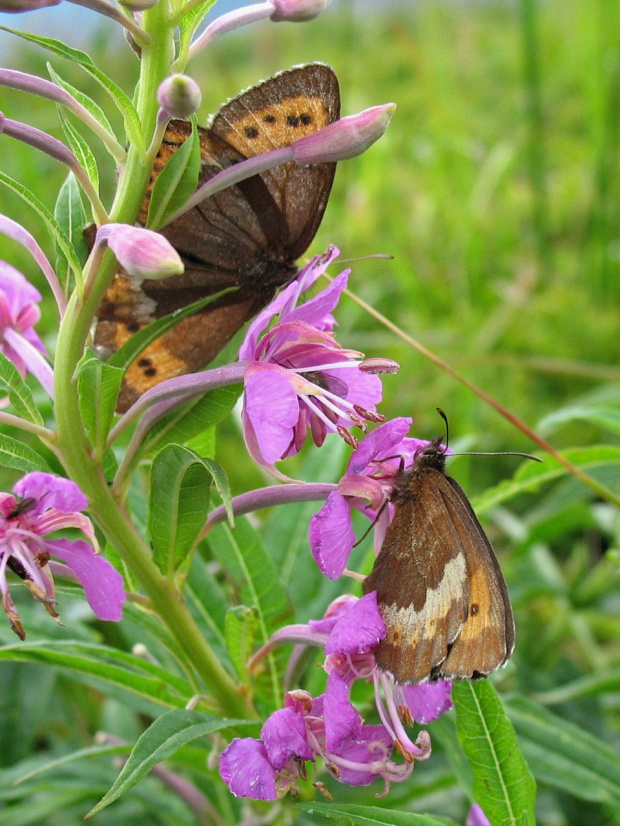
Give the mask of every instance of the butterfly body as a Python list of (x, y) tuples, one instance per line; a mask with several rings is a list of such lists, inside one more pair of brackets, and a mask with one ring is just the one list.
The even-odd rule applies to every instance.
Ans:
[(493, 550), (461, 487), (444, 473), (445, 455), (437, 439), (418, 456), (411, 471), (402, 473), (394, 494), (395, 513), (372, 571), (363, 584), (364, 593), (377, 591), (378, 605), (388, 631), (375, 650), (376, 663), (402, 683), (416, 683), (441, 679), (454, 680), (482, 677), (504, 664), (514, 648), (514, 623), (506, 585)]
[[(321, 221), (333, 182), (335, 163), (300, 166), (288, 162), (218, 192), (160, 230), (180, 255), (186, 268), (183, 274), (159, 281), (136, 281), (120, 272), (109, 288), (99, 310), (95, 343), (115, 352), (134, 333), (156, 319), (227, 288), (237, 288), (181, 322), (146, 349), (127, 371), (118, 406), (122, 411), (148, 389), (167, 378), (197, 370), (209, 363), (241, 326), (271, 300), (277, 289), (289, 282), (298, 272), (295, 262), (308, 248)], [(290, 144), (338, 119), (340, 108), (338, 82), (331, 68), (321, 64), (312, 64), (281, 73), (251, 89), (224, 105), (207, 129), (199, 128), (201, 163), (198, 183), (200, 187), (221, 171), (247, 158)], [(173, 119), (169, 124), (156, 162), (151, 185), (170, 157), (191, 135), (190, 123)], [(148, 196), (139, 215), (142, 223), (146, 222)]]

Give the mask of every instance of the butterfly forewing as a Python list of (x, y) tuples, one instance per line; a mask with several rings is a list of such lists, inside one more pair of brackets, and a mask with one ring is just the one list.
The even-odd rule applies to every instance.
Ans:
[[(298, 271), (294, 261), (305, 252), (320, 224), (333, 181), (335, 163), (304, 166), (286, 164), (253, 177), (212, 196), (161, 230), (180, 254), (185, 266), (184, 274), (160, 281), (133, 282), (120, 273), (106, 294), (98, 315), (96, 343), (114, 351), (141, 327), (195, 301), (230, 287), (237, 289), (182, 322), (151, 345), (127, 371), (118, 409), (123, 411), (145, 391), (166, 378), (197, 370), (208, 363), (247, 320), (268, 303), (277, 289), (290, 281)], [(262, 152), (284, 146), (329, 124), (339, 116), (338, 82), (331, 68), (315, 63), (279, 74), (227, 103), (215, 117), (209, 129), (199, 129), (202, 162), (198, 185), (204, 184), (223, 169)], [(192, 131), (188, 122), (171, 121), (154, 168), (154, 177)], [(140, 216), (145, 217), (148, 205), (146, 201)]]

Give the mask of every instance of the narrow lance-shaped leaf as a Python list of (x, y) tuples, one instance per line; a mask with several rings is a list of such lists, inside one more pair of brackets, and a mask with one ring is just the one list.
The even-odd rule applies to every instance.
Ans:
[(526, 698), (515, 698), (506, 703), (507, 711), (519, 735), (523, 750), (534, 773), (542, 781), (582, 800), (611, 804), (620, 809), (620, 758), (616, 750), (596, 736), (579, 726), (562, 718), (538, 704)]
[(16, 413), (21, 417), (39, 425), (43, 425), (43, 420), (34, 400), (30, 389), (23, 379), (15, 366), (4, 354), (0, 352), (0, 394), (6, 394)]
[(220, 720), (207, 713), (179, 709), (163, 714), (140, 737), (112, 787), (97, 805), (86, 816), (91, 817), (130, 789), (140, 780), (158, 763), (173, 755), (180, 748), (193, 740), (232, 726), (253, 725), (253, 721), (233, 720)]
[(535, 800), (535, 781), (520, 750), (514, 729), (504, 710), (502, 703), (491, 682), (485, 680), (456, 682), (453, 687), (453, 699), (457, 715), (457, 729), (460, 742), (469, 760), (473, 775), (473, 791), (475, 800), (482, 808), (492, 826), (535, 826), (534, 804)]
[(124, 371), (120, 368), (109, 365), (99, 359), (93, 350), (89, 348), (86, 352), (79, 364), (77, 374), (80, 411), (89, 437), (97, 452), (101, 455), (104, 451), (107, 437), (113, 418)]
[(0, 433), (0, 466), (12, 468), (19, 470), (25, 473), (40, 470), (50, 472), (49, 466), (42, 456), (29, 446), (6, 435)]
[(149, 496), (148, 530), (156, 564), (165, 575), (172, 573), (184, 562), (206, 520), (208, 508), (211, 477), (210, 468), (204, 459), (188, 449), (179, 445), (172, 444), (167, 446), (156, 456), (151, 470)]
[(167, 216), (171, 215), (178, 210), (192, 193), (196, 190), (201, 163), (200, 150), (200, 143), (197, 130), (194, 128), (191, 135), (172, 155), (170, 159), (156, 179), (154, 184), (149, 203), (147, 226), (157, 230), (164, 222)]

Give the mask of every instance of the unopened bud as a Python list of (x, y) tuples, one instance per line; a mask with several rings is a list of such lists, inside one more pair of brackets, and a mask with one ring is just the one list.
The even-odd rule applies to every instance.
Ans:
[(59, 4), (60, 0), (0, 0), (0, 12), (19, 13)]
[(120, 4), (126, 8), (131, 11), (138, 12), (147, 10), (155, 6), (158, 0), (119, 0)]
[(275, 11), (271, 14), (270, 19), (275, 22), (287, 21), (292, 22), (302, 22), (316, 18), (327, 6), (330, 0), (271, 0)]
[(164, 112), (171, 117), (185, 119), (195, 112), (200, 105), (202, 97), (200, 88), (192, 78), (182, 74), (174, 74), (165, 79), (158, 88), (157, 99)]
[(388, 104), (372, 107), (360, 113), (337, 120), (323, 129), (299, 139), (292, 145), (295, 161), (303, 164), (338, 161), (354, 157), (362, 153), (385, 133), (397, 105), (389, 102)]
[(142, 279), (158, 280), (182, 273), (184, 269), (184, 265), (175, 249), (163, 235), (148, 229), (121, 224), (110, 223), (102, 226), (97, 232), (97, 242), (107, 240), (108, 245), (127, 274)]

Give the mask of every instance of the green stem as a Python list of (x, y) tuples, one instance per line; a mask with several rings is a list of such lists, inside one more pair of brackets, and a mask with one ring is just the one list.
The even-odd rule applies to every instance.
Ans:
[[(152, 608), (167, 626), (185, 656), (225, 714), (234, 717), (256, 716), (248, 700), (240, 694), (235, 683), (205, 640), (177, 589), (165, 580), (152, 558), (150, 549), (131, 521), (125, 509), (108, 488), (101, 465), (96, 462), (81, 418), (75, 376), (77, 365), (83, 354), (91, 324), (107, 288), (118, 267), (109, 251), (104, 257), (91, 289), (82, 298), (74, 291), (60, 328), (57, 347), (55, 374), (55, 407), (57, 427), (57, 449), (68, 474), (89, 499), (91, 513), (148, 597)], [(144, 14), (144, 23), (153, 41), (142, 46), (142, 59), (137, 108), (141, 124), (142, 145), (130, 147), (111, 213), (111, 220), (129, 223), (135, 222), (150, 175), (150, 161), (143, 150), (156, 126), (157, 109), (156, 88), (169, 71), (173, 33), (165, 17), (164, 4), (160, 3)]]

